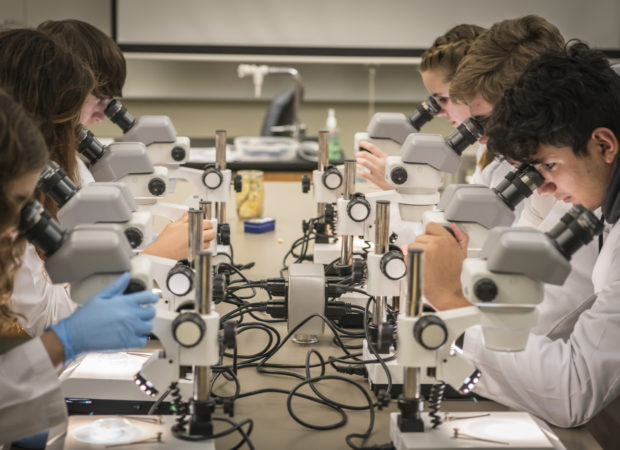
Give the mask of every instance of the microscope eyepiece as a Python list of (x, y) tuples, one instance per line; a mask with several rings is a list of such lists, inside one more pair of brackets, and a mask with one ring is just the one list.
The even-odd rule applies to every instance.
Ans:
[(105, 151), (103, 144), (96, 138), (92, 132), (82, 125), (80, 124), (76, 130), (76, 135), (78, 143), (78, 152), (88, 159), (88, 160), (92, 165), (99, 160), (103, 155)]
[(119, 100), (113, 99), (106, 108), (104, 112), (107, 117), (114, 123), (120, 127), (125, 134), (128, 131), (133, 127), (136, 122), (136, 120), (127, 110)]
[(42, 191), (44, 193), (52, 198), (59, 208), (62, 208), (71, 197), (76, 193), (78, 189), (71, 179), (68, 176), (59, 166), (56, 162), (50, 160), (45, 168), (42, 172), (38, 182), (38, 186)]
[(20, 234), (24, 235), (28, 241), (43, 251), (46, 256), (53, 254), (62, 244), (65, 237), (65, 233), (47, 210), (45, 210), (41, 204), (35, 200), (31, 200), (21, 209), (20, 222), (18, 228)]
[(436, 100), (433, 96), (430, 96), (420, 104), (409, 118), (409, 122), (416, 130), (420, 130), (426, 123), (433, 119), (433, 117), (437, 115), (441, 109)]
[(575, 205), (561, 218), (559, 223), (548, 232), (546, 234), (568, 260), (578, 249), (587, 244), (597, 235), (601, 233), (603, 229), (603, 224), (592, 212), (581, 205)]
[(493, 190), (512, 210), (523, 200), (531, 195), (535, 189), (542, 185), (544, 178), (534, 167), (526, 163), (522, 163), (514, 170), (508, 173), (497, 185)]
[(483, 129), (477, 121), (472, 118), (468, 118), (458, 126), (456, 131), (446, 139), (447, 143), (460, 155), (470, 145), (476, 142), (483, 134)]

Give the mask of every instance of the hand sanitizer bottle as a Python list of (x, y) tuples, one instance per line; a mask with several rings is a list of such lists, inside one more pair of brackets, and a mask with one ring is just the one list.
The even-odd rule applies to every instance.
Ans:
[(341, 160), (342, 156), (342, 150), (340, 142), (339, 129), (338, 130), (337, 120), (335, 116), (335, 110), (332, 108), (328, 108), (328, 116), (326, 122), (326, 127), (329, 133), (328, 142), (328, 158), (330, 162), (337, 162)]

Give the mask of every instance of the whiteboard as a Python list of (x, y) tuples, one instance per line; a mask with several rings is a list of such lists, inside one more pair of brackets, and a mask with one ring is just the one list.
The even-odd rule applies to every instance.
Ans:
[(497, 21), (529, 14), (538, 14), (555, 24), (567, 39), (579, 38), (600, 49), (620, 50), (620, 0), (592, 0), (587, 3), (579, 0), (294, 0), (115, 0), (116, 40), (122, 45), (132, 45), (143, 50), (149, 47), (165, 45), (172, 49), (193, 46), (195, 51), (208, 51), (222, 47), (229, 47), (235, 52), (241, 48), (266, 50), (289, 47), (319, 52), (323, 49), (350, 49), (354, 51), (377, 49), (422, 49), (428, 47), (437, 36), (458, 23), (473, 23), (487, 27)]

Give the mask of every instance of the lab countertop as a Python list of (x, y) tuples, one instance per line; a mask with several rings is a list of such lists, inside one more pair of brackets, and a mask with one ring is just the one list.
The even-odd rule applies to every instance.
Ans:
[[(248, 234), (243, 232), (243, 224), (236, 218), (233, 194), (227, 212), (236, 264), (254, 262), (256, 266), (243, 272), (248, 279), (257, 280), (279, 276), (282, 260), (292, 244), (302, 233), (301, 221), (315, 216), (317, 210), (310, 194), (303, 194), (299, 182), (265, 182), (265, 215), (276, 219), (276, 230), (262, 234)], [(306, 428), (293, 420), (287, 411), (287, 395), (267, 392), (238, 399), (235, 403), (235, 416), (231, 419), (237, 422), (250, 418), (254, 423), (251, 439), (257, 449), (348, 449), (345, 439), (350, 433), (363, 433), (368, 427), (371, 419), (368, 410), (347, 410), (348, 420), (344, 427), (331, 430), (317, 431)], [(238, 371), (242, 393), (268, 388), (292, 389), (300, 380), (278, 375), (258, 373), (253, 367)], [(333, 410), (302, 399), (293, 399), (292, 405), (295, 413), (310, 423), (324, 425), (337, 422), (341, 417)], [(362, 405), (367, 402), (359, 389), (340, 381), (325, 381), (318, 385), (321, 393), (333, 400), (352, 405)], [(551, 428), (561, 440), (555, 448), (573, 450), (600, 448), (592, 436), (583, 428), (565, 429)], [(391, 401), (388, 406), (375, 412), (373, 433), (364, 445), (385, 444), (390, 441), (390, 413), (398, 411), (396, 401)], [(506, 407), (491, 401), (476, 401), (468, 399), (442, 402), (442, 411), (506, 411)], [(276, 363), (303, 364), (310, 347), (289, 342), (269, 361)], [(268, 342), (265, 333), (250, 330), (239, 335), (238, 346), (240, 353), (249, 354), (260, 351)], [(342, 351), (333, 344), (331, 334), (327, 331), (314, 346), (326, 358), (330, 355), (341, 355)], [(119, 448), (137, 449), (158, 448), (191, 448), (165, 435), (166, 445), (148, 443)], [(71, 450), (86, 448), (102, 448), (102, 446), (88, 444), (75, 440), (70, 431), (64, 448)], [(232, 448), (240, 441), (240, 434), (235, 433), (216, 441), (217, 448)], [(221, 395), (232, 395), (234, 387), (232, 383), (224, 383), (218, 379), (213, 390)], [(179, 183), (175, 195), (183, 199), (194, 192), (188, 183)], [(75, 427), (97, 417), (71, 416), (70, 426)], [(360, 376), (343, 375), (358, 382), (368, 392), (368, 383)], [(273, 324), (283, 337), (286, 333), (286, 324)], [(471, 441), (471, 448), (483, 448), (483, 443)], [(142, 434), (141, 439), (153, 437), (156, 432)], [(219, 313), (226, 311), (226, 305), (217, 305)], [(167, 423), (164, 432), (168, 432), (171, 418), (166, 416)], [(216, 416), (224, 417), (222, 410), (216, 410)], [(312, 370), (313, 377), (320, 374), (316, 368)], [(308, 394), (312, 392), (306, 387), (300, 392)], [(361, 444), (360, 439), (352, 439), (355, 444)], [(216, 429), (222, 430), (225, 425), (219, 424)], [(330, 367), (326, 372), (336, 374)], [(319, 362), (314, 356), (312, 362)]]

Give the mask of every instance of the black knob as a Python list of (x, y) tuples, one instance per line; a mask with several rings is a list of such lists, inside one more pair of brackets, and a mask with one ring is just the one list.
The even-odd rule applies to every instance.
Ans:
[(242, 191), (242, 176), (240, 175), (236, 175), (233, 180), (233, 185), (235, 192), (239, 192), (238, 193)]
[(171, 156), (174, 161), (182, 161), (186, 156), (186, 151), (183, 147), (177, 146), (175, 146), (171, 151)]
[(398, 280), (404, 277), (407, 269), (402, 252), (399, 250), (391, 250), (383, 255), (380, 261), (380, 269), (384, 275), (388, 278), (392, 280)]
[(489, 302), (493, 301), (496, 297), (498, 293), (497, 286), (494, 281), (488, 278), (482, 278), (475, 282), (473, 289), (474, 295), (483, 302)]
[(229, 224), (225, 223), (221, 223), (223, 224), (218, 224), (218, 238), (217, 240), (219, 244), (224, 245), (230, 245), (230, 228)]
[(311, 184), (308, 175), (304, 174), (302, 177), (302, 192), (305, 193), (309, 192)]
[(223, 176), (220, 170), (214, 167), (208, 167), (204, 172), (202, 178), (203, 183), (207, 188), (212, 189), (216, 189), (222, 184), (223, 180)]
[(124, 294), (128, 294), (143, 291), (147, 288), (146, 287), (145, 283), (141, 280), (132, 278), (124, 292)]
[(172, 323), (173, 336), (177, 343), (186, 348), (190, 348), (199, 344), (203, 337), (206, 329), (206, 326), (203, 319), (196, 312), (186, 312), (178, 315)]
[(189, 266), (189, 262), (186, 260), (181, 260), (169, 271), (166, 280), (166, 285), (169, 291), (174, 295), (180, 297), (187, 295), (193, 289), (194, 272)]
[(125, 235), (132, 249), (138, 248), (144, 241), (144, 236), (142, 232), (138, 228), (134, 227), (129, 227), (124, 230)]
[(396, 166), (390, 173), (390, 177), (393, 183), (399, 185), (404, 184), (407, 180), (408, 177), (407, 172), (405, 168), (401, 166)]
[(166, 190), (166, 185), (165, 181), (160, 178), (155, 178), (151, 179), (148, 184), (148, 190), (152, 195), (156, 196), (160, 196), (164, 194)]
[(323, 184), (327, 189), (332, 190), (338, 189), (342, 185), (343, 179), (342, 175), (336, 167), (332, 166), (328, 166), (325, 170), (323, 174), (321, 179)]
[(437, 316), (431, 314), (421, 316), (414, 325), (413, 333), (416, 341), (425, 348), (429, 350), (436, 350), (446, 343), (448, 336), (447, 328), (442, 319)]
[(222, 273), (218, 273), (213, 275), (213, 292), (212, 294), (214, 303), (219, 303), (225, 299), (227, 286), (226, 279), (225, 275), (221, 274)]
[(347, 214), (353, 221), (357, 222), (361, 222), (367, 219), (370, 214), (371, 208), (369, 203), (362, 194), (357, 193), (352, 196), (347, 205)]

